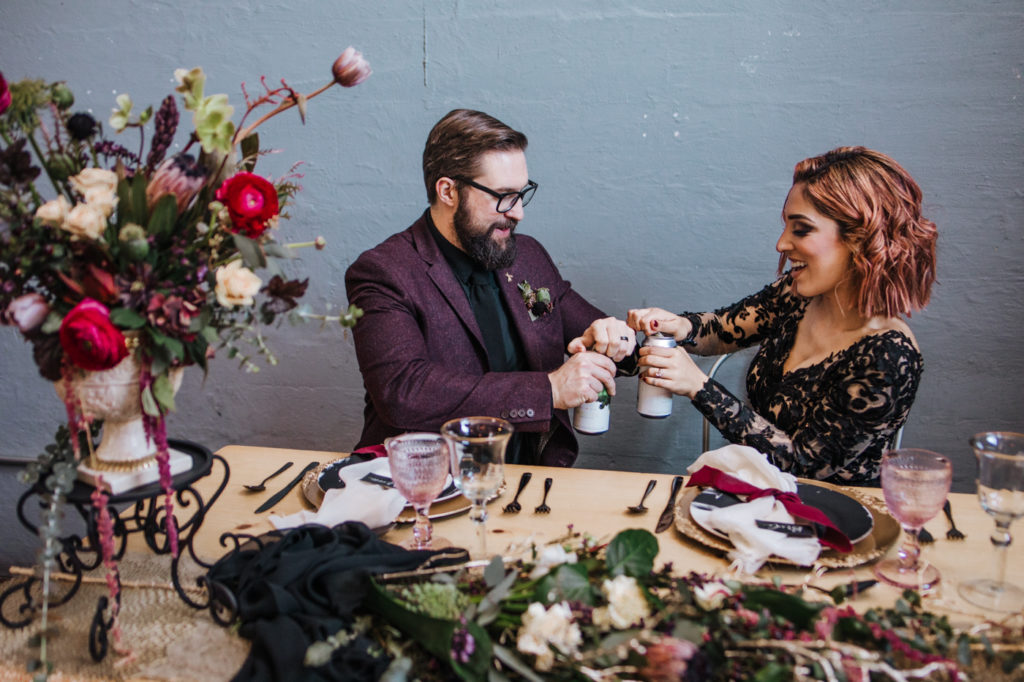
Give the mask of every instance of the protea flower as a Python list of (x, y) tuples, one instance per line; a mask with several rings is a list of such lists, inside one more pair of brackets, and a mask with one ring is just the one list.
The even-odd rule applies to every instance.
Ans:
[(182, 214), (191, 201), (202, 187), (206, 178), (206, 169), (201, 166), (191, 154), (179, 153), (160, 163), (149, 182), (146, 193), (148, 205), (151, 209), (164, 194), (172, 194), (176, 198), (178, 214)]

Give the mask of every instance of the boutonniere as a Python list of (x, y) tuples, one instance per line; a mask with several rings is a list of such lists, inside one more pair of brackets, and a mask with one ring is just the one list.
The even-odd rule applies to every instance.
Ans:
[(545, 287), (533, 289), (527, 280), (523, 280), (517, 286), (526, 305), (531, 321), (537, 320), (538, 318), (551, 312), (553, 308), (553, 304), (549, 289)]

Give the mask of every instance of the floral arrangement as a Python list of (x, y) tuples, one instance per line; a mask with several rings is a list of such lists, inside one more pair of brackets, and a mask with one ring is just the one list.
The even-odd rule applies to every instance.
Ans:
[(405, 671), (415, 670), (418, 679), (460, 679), (589, 680), (645, 680), (652, 682), (711, 680), (862, 680), (959, 679), (974, 655), (1009, 672), (1024, 663), (1019, 634), (989, 623), (993, 631), (1017, 642), (1008, 646), (981, 632), (957, 632), (946, 619), (924, 611), (919, 594), (907, 590), (891, 609), (872, 609), (860, 614), (843, 603), (846, 594), (841, 587), (817, 601), (805, 598), (802, 588), (714, 580), (698, 574), (676, 575), (671, 564), (654, 570), (658, 540), (646, 530), (623, 530), (605, 546), (570, 530), (567, 536), (554, 544), (530, 550), (530, 560), (507, 564), (498, 557), (482, 572), (441, 572), (385, 576), (377, 581), (367, 605), (370, 614), (356, 620), (355, 626), (314, 644), (307, 651), (306, 666), (322, 666), (340, 648), (372, 638), (379, 653), (392, 659), (385, 679), (406, 680)]
[[(277, 179), (255, 173), (256, 163), (264, 153), (255, 129), (268, 119), (294, 107), (304, 122), (308, 101), (335, 85), (351, 87), (362, 83), (372, 73), (363, 55), (350, 46), (333, 64), (330, 82), (306, 95), (281, 80), (278, 86), (261, 79), (261, 93), (252, 95), (242, 86), (246, 107), (237, 126), (226, 94), (205, 94), (206, 77), (201, 68), (175, 70), (176, 92), (192, 123), (181, 151), (168, 155), (182, 128), (177, 96), (170, 94), (157, 107), (137, 112), (129, 95), (120, 94), (107, 123), (117, 142), (90, 113), (73, 110), (75, 96), (65, 83), (28, 79), (10, 83), (0, 75), (0, 324), (14, 325), (30, 344), (41, 375), (52, 381), (65, 380), (69, 430), (43, 462), (25, 473), (29, 482), (52, 470), (59, 453), (70, 453), (74, 465), (93, 444), (91, 416), (82, 412), (70, 386), (76, 372), (111, 370), (134, 351), (141, 362), (140, 397), (147, 437), (155, 444), (165, 498), (168, 549), (177, 556), (165, 417), (175, 407), (171, 370), (193, 364), (203, 368), (222, 347), (246, 369), (255, 372), (254, 354), (276, 362), (259, 329), (286, 315), (292, 323), (314, 318), (351, 327), (362, 313), (352, 306), (338, 316), (318, 315), (300, 303), (309, 281), (286, 277), (282, 264), (303, 247), (325, 248), (325, 240), (281, 244), (275, 237), (299, 188), (297, 165)], [(73, 466), (62, 466), (58, 478), (47, 477), (49, 492), (57, 502), (73, 485)], [(44, 545), (51, 549), (57, 532), (56, 522), (43, 524)], [(99, 488), (93, 501), (101, 518), (108, 500)], [(116, 566), (108, 555), (111, 543), (104, 541), (104, 564)]]

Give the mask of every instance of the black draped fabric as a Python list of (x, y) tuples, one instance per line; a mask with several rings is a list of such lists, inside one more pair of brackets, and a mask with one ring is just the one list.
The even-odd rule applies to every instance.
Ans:
[(316, 669), (302, 666), (307, 647), (350, 625), (369, 588), (368, 577), (372, 574), (412, 570), (431, 560), (466, 561), (465, 550), (413, 551), (382, 541), (362, 523), (348, 521), (333, 528), (311, 524), (283, 532), (270, 533), (221, 558), (206, 575), (212, 586), (229, 590), (236, 600), (240, 634), (253, 642), (250, 655), (233, 680), (262, 681), (378, 680), (390, 663), (386, 656), (369, 654), (372, 642), (364, 636), (337, 650), (329, 663)]

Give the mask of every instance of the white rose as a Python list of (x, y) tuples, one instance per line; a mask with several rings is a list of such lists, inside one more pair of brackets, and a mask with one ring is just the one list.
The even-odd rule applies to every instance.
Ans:
[(107, 226), (106, 217), (90, 205), (82, 203), (71, 209), (61, 227), (77, 237), (86, 237), (94, 240), (99, 238)]
[(707, 611), (713, 610), (722, 606), (726, 598), (733, 593), (725, 584), (718, 582), (708, 582), (701, 586), (694, 588), (693, 592), (697, 605), (701, 608)]
[(106, 217), (110, 216), (117, 204), (117, 198), (116, 194), (101, 187), (96, 187), (85, 190), (84, 195), (86, 204), (95, 209)]
[(593, 617), (595, 624), (602, 628), (613, 627), (617, 629), (625, 629), (638, 624), (650, 616), (650, 607), (642, 591), (634, 578), (630, 576), (621, 575), (612, 580), (604, 580), (602, 587), (602, 591), (608, 601), (608, 605), (594, 610)]
[(102, 189), (112, 194), (116, 194), (118, 178), (116, 174), (112, 171), (96, 168), (87, 168), (69, 179), (74, 189), (82, 195), (85, 196), (89, 190), (98, 189)]
[(253, 305), (253, 298), (262, 286), (262, 280), (249, 269), (245, 268), (239, 259), (217, 269), (215, 291), (218, 302), (225, 307), (232, 307), (238, 305)]
[(565, 563), (572, 564), (576, 564), (578, 557), (574, 552), (568, 552), (560, 545), (547, 545), (541, 552), (533, 569), (529, 575), (529, 580), (535, 580), (545, 575), (554, 567)]
[(53, 226), (61, 226), (67, 218), (71, 205), (62, 194), (55, 199), (47, 202), (38, 208), (34, 216), (38, 218), (45, 224)]
[(520, 652), (536, 655), (536, 668), (541, 671), (549, 671), (554, 663), (553, 647), (568, 657), (577, 653), (582, 641), (582, 635), (578, 624), (573, 620), (571, 610), (566, 602), (555, 604), (546, 610), (540, 602), (533, 602), (522, 616), (522, 625), (517, 638), (517, 648)]

